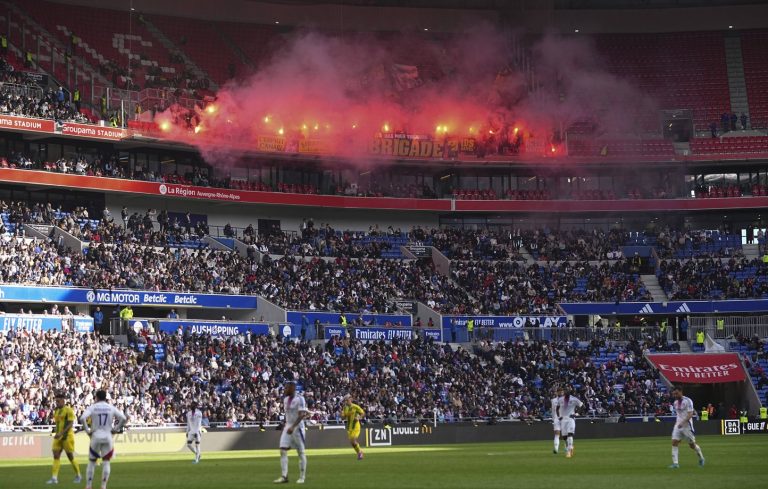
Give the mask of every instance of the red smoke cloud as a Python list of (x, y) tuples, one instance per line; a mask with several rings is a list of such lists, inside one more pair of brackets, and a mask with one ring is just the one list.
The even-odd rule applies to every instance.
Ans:
[(363, 155), (372, 138), (379, 132), (400, 132), (437, 137), (479, 137), (515, 128), (549, 143), (554, 132), (581, 120), (593, 120), (598, 126), (598, 132), (627, 132), (636, 129), (639, 116), (653, 110), (652, 104), (636, 88), (608, 73), (588, 41), (547, 35), (530, 48), (530, 72), (518, 63), (509, 39), (491, 28), (482, 28), (441, 41), (406, 34), (384, 37), (362, 34), (339, 38), (315, 32), (296, 34), (247, 80), (229, 83), (219, 91), (215, 102), (200, 110), (192, 123), (197, 129), (170, 123), (172, 110), (160, 115), (158, 122), (170, 137), (197, 146), (210, 163), (230, 161), (246, 150), (256, 150), (264, 136), (286, 138), (291, 153), (300, 140), (321, 141), (324, 150), (330, 154), (352, 157)]

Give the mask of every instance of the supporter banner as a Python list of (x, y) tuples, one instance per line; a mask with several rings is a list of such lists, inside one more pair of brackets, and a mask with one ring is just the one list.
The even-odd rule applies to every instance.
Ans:
[(259, 151), (270, 152), (281, 152), (285, 151), (286, 147), (286, 139), (282, 137), (268, 136), (257, 136), (257, 148)]
[(12, 285), (2, 285), (0, 289), (0, 300), (26, 302), (45, 302), (82, 303), (101, 304), (175, 306), (248, 309), (257, 309), (257, 296), (251, 296), (160, 292), (126, 290), (99, 290), (79, 288), (21, 286)]
[(0, 115), (0, 129), (9, 129), (29, 131), (48, 133), (53, 133), (55, 129), (55, 124), (53, 120), (37, 119), (18, 117), (6, 115)]
[(88, 124), (81, 124), (65, 122), (61, 124), (61, 130), (62, 134), (99, 139), (114, 140), (112, 141), (120, 140), (128, 136), (127, 130), (120, 128), (106, 127)]
[(92, 317), (70, 316), (58, 316), (15, 314), (7, 314), (0, 316), (0, 332), (5, 332), (9, 330), (41, 331), (69, 329), (73, 327), (76, 332), (92, 332), (94, 329), (94, 321)]
[(209, 321), (201, 320), (170, 320), (158, 320), (160, 331), (167, 333), (176, 333), (180, 326), (185, 333), (198, 334), (209, 334), (213, 336), (233, 336), (241, 334), (245, 334), (249, 331), (255, 335), (269, 335), (269, 325), (260, 323), (234, 322)]
[(568, 315), (638, 315), (636, 314), (647, 315), (661, 314), (666, 315), (722, 313), (743, 312), (761, 312), (768, 311), (768, 299), (756, 299), (752, 300), (695, 301), (647, 302), (594, 303), (560, 303), (559, 305)]
[(298, 145), (298, 153), (319, 154), (324, 154), (330, 152), (326, 141), (320, 140), (310, 139), (308, 140), (299, 140)]
[(442, 316), (442, 327), (450, 329), (452, 325), (451, 321), (455, 319), (456, 327), (462, 329), (466, 328), (468, 319), (474, 319), (474, 328), (523, 328), (527, 320), (530, 320), (531, 324), (538, 320), (540, 327), (552, 328), (557, 327), (565, 327), (568, 319), (564, 316), (468, 316)]
[(349, 333), (356, 339), (363, 341), (390, 341), (394, 339), (410, 340), (414, 338), (414, 331), (409, 328), (383, 328), (365, 327), (351, 328), (346, 333), (343, 327), (324, 327), (324, 336), (326, 340), (330, 339), (334, 336), (338, 336), (342, 337)]
[(647, 354), (646, 358), (656, 367), (661, 375), (671, 383), (692, 383), (696, 384), (703, 383), (722, 383), (743, 381), (747, 378), (746, 374), (737, 354), (733, 353), (723, 354)]
[(446, 146), (442, 143), (429, 140), (420, 140), (385, 138), (374, 138), (371, 143), (369, 150), (371, 154), (377, 155), (403, 157), (436, 158), (442, 158)]
[[(320, 312), (308, 311), (304, 312), (298, 311), (287, 311), (286, 321), (295, 325), (302, 325), (302, 316), (306, 316), (310, 326), (314, 325), (315, 320), (319, 320), (321, 324), (340, 325), (340, 313), (334, 312)], [(362, 316), (364, 321), (368, 324), (383, 326), (390, 322), (393, 325), (412, 326), (412, 316), (400, 314), (376, 314), (364, 313)], [(352, 313), (346, 313), (346, 317), (349, 325), (361, 315), (360, 314)]]

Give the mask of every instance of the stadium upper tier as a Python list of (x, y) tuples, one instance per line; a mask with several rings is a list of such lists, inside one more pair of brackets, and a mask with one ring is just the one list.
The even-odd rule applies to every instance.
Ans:
[[(197, 98), (212, 94), (211, 84), (223, 85), (229, 79), (243, 77), (273, 60), (275, 52), (303, 30), (294, 26), (223, 22), (70, 5), (40, 0), (17, 0), (3, 14), (9, 20), (11, 50), (9, 55), (15, 59), (26, 50), (35, 58), (29, 69), (49, 71), (70, 89), (90, 90), (92, 78), (95, 85), (140, 91), (145, 89), (168, 88), (178, 96)], [(644, 113), (626, 115), (639, 121), (639, 133), (656, 133), (652, 139), (616, 140), (610, 142), (608, 153), (613, 157), (671, 159), (676, 156), (672, 145), (658, 139), (662, 130), (657, 110), (691, 111), (694, 131), (706, 133), (714, 122), (720, 133), (742, 128), (742, 106), (732, 106), (729, 82), (727, 40), (734, 38), (740, 41), (747, 98), (746, 127), (765, 129), (768, 111), (764, 79), (766, 71), (765, 31), (691, 32), (652, 34), (598, 34), (574, 36), (589, 43), (598, 60), (600, 69), (634, 86), (652, 102)], [(420, 87), (451, 76), (457, 62), (442, 48), (461, 36), (442, 33), (409, 33), (407, 39), (393, 33), (356, 32), (351, 25), (349, 33), (325, 32), (332, 39), (347, 39), (360, 45), (375, 42), (389, 53), (391, 66), (381, 67), (383, 78), (393, 77), (401, 85)], [(568, 133), (578, 133), (613, 118), (611, 114), (591, 114), (562, 128)], [(605, 143), (569, 141), (569, 153), (573, 156), (602, 156)], [(722, 148), (727, 152), (751, 153), (765, 150), (763, 141), (743, 141), (743, 148)], [(74, 83), (67, 67), (65, 51), (76, 61), (86, 62)], [(29, 48), (29, 43), (21, 42), (22, 36), (42, 39), (42, 51)], [(83, 100), (99, 114), (97, 95), (88, 93)], [(719, 148), (705, 148), (703, 144), (693, 154), (719, 153)], [(728, 123), (721, 128), (723, 114), (728, 115)], [(531, 58), (538, 53), (535, 47), (529, 46)], [(371, 72), (367, 80), (376, 79), (378, 72)], [(529, 64), (534, 70), (538, 67), (534, 58)], [(548, 76), (544, 73), (539, 73), (539, 83)], [(737, 123), (733, 124), (730, 118), (735, 111)], [(137, 96), (131, 103), (131, 119)]]

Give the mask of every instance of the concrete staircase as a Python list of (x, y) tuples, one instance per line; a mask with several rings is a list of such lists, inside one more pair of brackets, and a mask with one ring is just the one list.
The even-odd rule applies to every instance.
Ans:
[(749, 108), (742, 56), (741, 43), (741, 36), (737, 33), (733, 33), (726, 36), (724, 40), (727, 69), (730, 93), (731, 111), (739, 116), (743, 113), (749, 114)]
[(185, 65), (189, 67), (196, 76), (202, 79), (208, 79), (210, 83), (210, 89), (214, 91), (218, 90), (219, 86), (211, 77), (211, 76), (194, 63), (187, 55), (184, 51), (177, 46), (156, 26), (150, 21), (145, 18), (144, 24), (148, 31), (171, 53), (178, 53), (181, 57)]
[(649, 274), (647, 275), (641, 275), (641, 279), (647, 289), (653, 297), (654, 302), (665, 302), (669, 300), (666, 294), (659, 284), (657, 276), (653, 274)]
[(255, 64), (235, 42), (221, 29), (215, 24), (210, 25), (217, 34), (238, 58), (242, 64), (252, 69), (255, 69)]
[[(44, 43), (55, 48), (58, 53), (65, 53), (67, 49), (63, 42), (38, 23), (21, 8), (14, 3), (3, 1), (0, 4), (6, 7), (9, 16), (3, 18), (4, 23), (12, 22), (25, 36), (29, 36), (34, 40), (36, 35), (40, 35)], [(91, 79), (102, 85), (111, 87), (114, 85), (94, 67), (81, 56), (74, 56), (71, 62)], [(52, 78), (56, 79), (52, 70), (46, 70), (41, 62), (46, 61), (49, 67), (55, 54), (45, 55), (41, 53), (41, 59), (37, 59), (37, 68), (43, 71)], [(16, 52), (23, 59), (23, 53), (11, 43), (8, 47)], [(56, 57), (56, 63), (64, 63), (63, 55), (59, 54)], [(61, 84), (65, 84), (68, 80), (58, 80)], [(75, 80), (75, 84), (80, 84), (83, 80)]]
[(523, 246), (521, 246), (518, 251), (519, 251), (521, 257), (525, 260), (527, 264), (531, 265), (536, 263), (536, 261), (527, 249)]
[(760, 257), (759, 254), (759, 244), (743, 244), (743, 252), (745, 256), (748, 260), (756, 259)]

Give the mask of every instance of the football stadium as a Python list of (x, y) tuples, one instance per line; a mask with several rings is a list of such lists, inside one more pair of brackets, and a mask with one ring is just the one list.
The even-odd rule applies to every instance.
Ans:
[(768, 1), (747, 0), (0, 0), (0, 489), (58, 486), (90, 489), (261, 488), (282, 484), (361, 488), (532, 488), (763, 487), (768, 433)]

